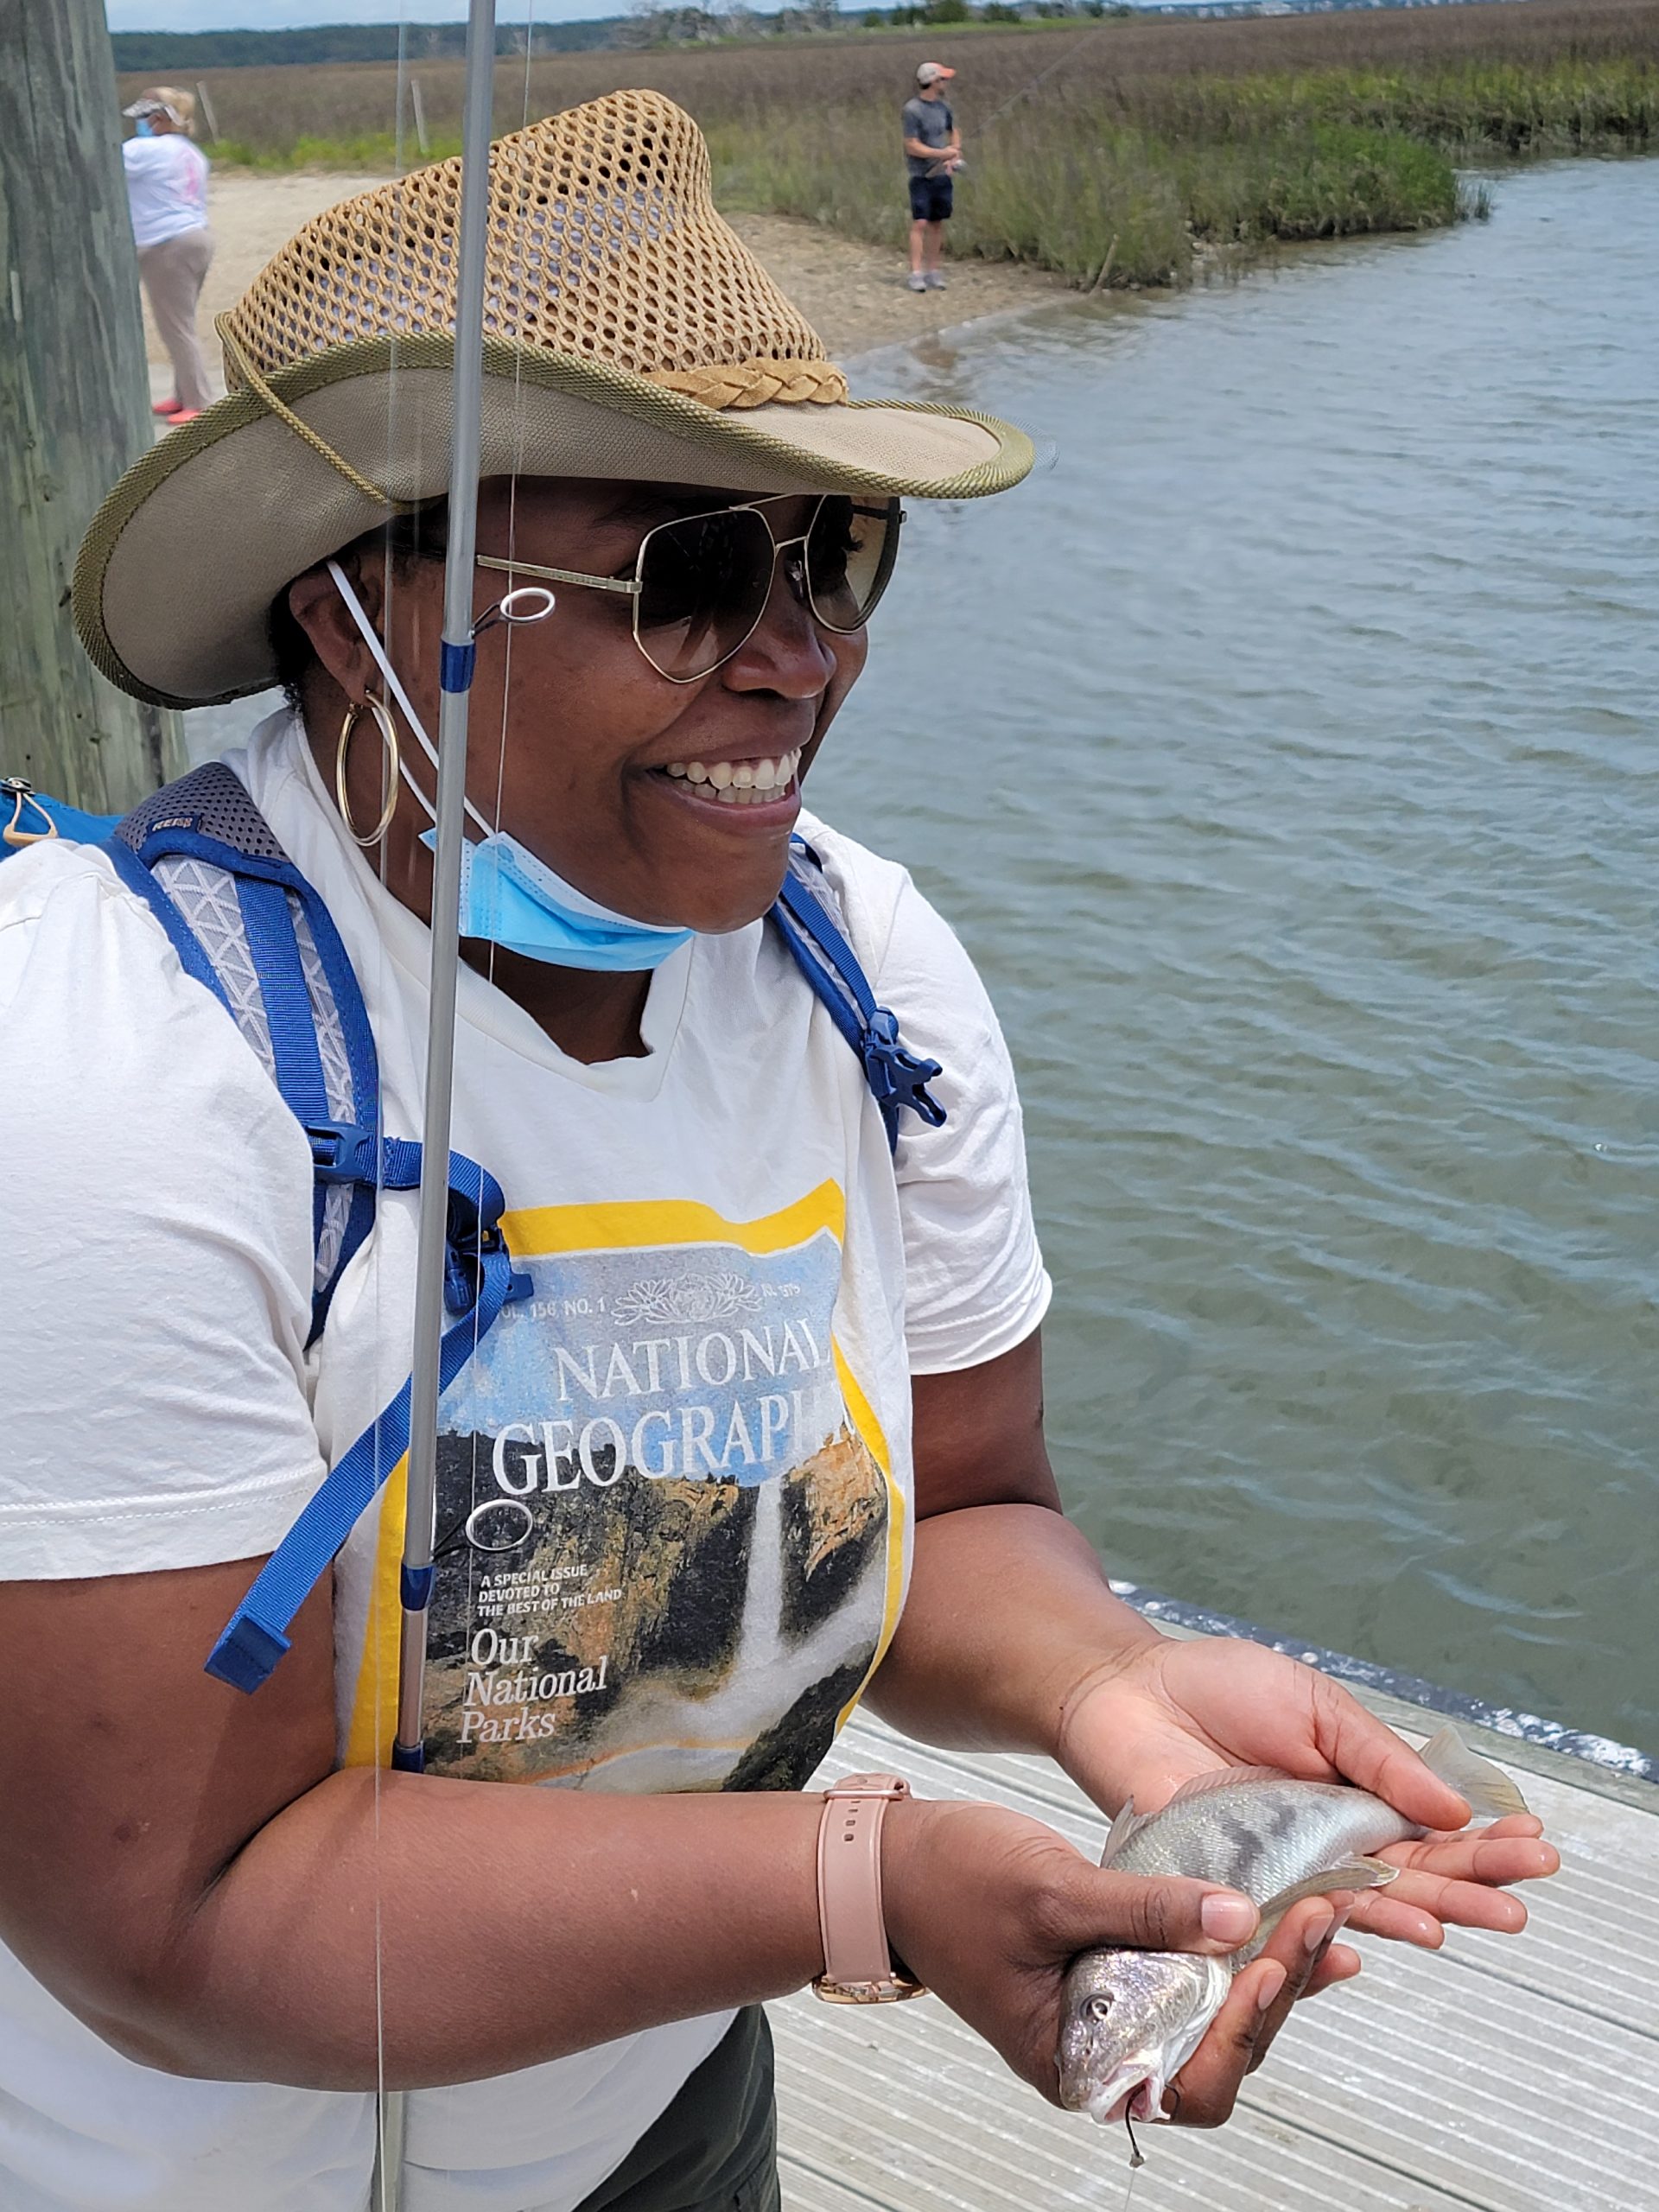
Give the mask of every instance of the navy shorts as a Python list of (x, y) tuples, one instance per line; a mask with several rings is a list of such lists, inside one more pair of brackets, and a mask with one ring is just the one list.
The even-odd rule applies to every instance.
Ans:
[(953, 181), (948, 177), (912, 177), (908, 181), (912, 219), (932, 222), (945, 221), (952, 215)]

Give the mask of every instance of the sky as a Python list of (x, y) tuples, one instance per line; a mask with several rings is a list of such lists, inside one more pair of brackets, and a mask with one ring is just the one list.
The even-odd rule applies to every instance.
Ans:
[[(106, 0), (107, 21), (111, 31), (194, 31), (216, 29), (270, 30), (322, 24), (366, 23), (454, 23), (466, 20), (466, 0)], [(544, 23), (626, 12), (626, 0), (534, 0), (533, 21)], [(497, 19), (505, 25), (525, 21), (525, 0), (500, 0)]]

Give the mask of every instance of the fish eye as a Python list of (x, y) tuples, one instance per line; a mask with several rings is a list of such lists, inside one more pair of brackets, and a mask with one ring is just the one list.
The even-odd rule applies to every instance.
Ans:
[(1096, 1994), (1090, 1997), (1087, 2002), (1086, 2010), (1089, 2017), (1096, 2021), (1103, 2021), (1108, 2017), (1112, 2001), (1109, 1994)]

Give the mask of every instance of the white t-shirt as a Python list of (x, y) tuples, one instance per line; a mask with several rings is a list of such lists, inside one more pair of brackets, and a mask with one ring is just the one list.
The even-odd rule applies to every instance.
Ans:
[(183, 134), (170, 132), (157, 136), (135, 137), (124, 142), (122, 151), (135, 244), (141, 251), (207, 223), (206, 193), (208, 162), (199, 148)]
[[(642, 1024), (646, 1054), (590, 1067), (566, 1058), (518, 1006), (469, 969), (461, 971), (454, 1143), (502, 1181), (510, 1244), (534, 1291), (506, 1310), (441, 1404), (439, 1556), (425, 1727), (431, 1766), (460, 1777), (639, 1790), (801, 1784), (869, 1677), (902, 1605), (911, 1524), (908, 1375), (980, 1364), (1030, 1334), (1050, 1293), (1031, 1224), (1014, 1081), (991, 1007), (962, 947), (900, 868), (809, 821), (867, 972), (913, 1047), (943, 1060), (946, 1127), (905, 1138), (895, 1166), (855, 1058), (765, 925), (683, 947), (653, 977)], [(341, 1278), (321, 1346), (307, 1353), (313, 1258), (309, 1149), (247, 1044), (96, 852), (39, 845), (0, 869), (0, 1157), (19, 1161), (0, 1258), (11, 1400), (0, 1473), (0, 1571), (10, 1578), (89, 1576), (217, 1562), (270, 1549), (317, 1481), (404, 1382), (410, 1328), (415, 1197), (383, 1193), (375, 1232)], [(361, 2212), (372, 2155), (370, 2098), (172, 2079), (118, 2056), (0, 1952), (0, 2202), (16, 2212)], [(723, 2014), (672, 2024), (518, 2074), (410, 2097), (406, 2212), (567, 2212), (621, 2159), (728, 2024)], [(285, 849), (327, 901), (362, 984), (378, 1043), (385, 1133), (418, 1133), (429, 938), (348, 842), (288, 715), (265, 723), (236, 765)], [(391, 1726), (402, 1490), (395, 1478), (337, 1562), (338, 1714), (343, 1760), (383, 1757)]]

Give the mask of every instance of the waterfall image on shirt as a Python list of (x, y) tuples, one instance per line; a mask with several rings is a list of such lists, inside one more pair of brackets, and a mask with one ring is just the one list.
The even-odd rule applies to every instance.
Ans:
[[(430, 1619), (425, 1724), (429, 1767), (472, 1779), (601, 1783), (633, 1789), (800, 1786), (869, 1673), (885, 1631), (896, 1544), (880, 1445), (856, 1425), (831, 1329), (840, 1274), (839, 1192), (824, 1192), (766, 1223), (725, 1225), (699, 1205), (550, 1209), (508, 1222), (516, 1262), (532, 1278), (532, 1295), (509, 1306), (440, 1406), (437, 1571)], [(669, 1239), (636, 1242), (653, 1217)]]

